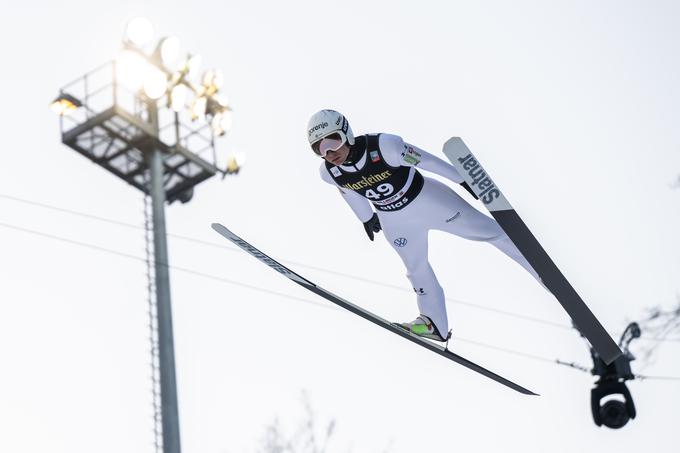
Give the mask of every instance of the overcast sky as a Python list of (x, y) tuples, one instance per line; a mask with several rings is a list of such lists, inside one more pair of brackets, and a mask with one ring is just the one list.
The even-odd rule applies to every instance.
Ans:
[[(188, 50), (202, 54), (205, 68), (222, 68), (234, 113), (233, 131), (218, 143), (222, 159), (231, 151), (247, 152), (247, 163), (240, 175), (213, 179), (198, 186), (191, 203), (167, 207), (168, 232), (223, 246), (211, 246), (169, 237), (171, 265), (228, 280), (217, 280), (175, 269), (171, 272), (183, 452), (231, 453), (256, 452), (266, 425), (277, 417), (291, 431), (301, 416), (300, 393), (306, 390), (320, 421), (338, 420), (332, 451), (483, 451), (562, 452), (607, 450), (671, 452), (676, 448), (680, 382), (655, 380), (630, 382), (639, 417), (618, 432), (594, 426), (588, 404), (593, 377), (575, 370), (485, 347), (477, 343), (589, 365), (588, 351), (557, 302), (518, 266), (490, 246), (432, 232), (430, 260), (447, 295), (455, 351), (543, 395), (526, 398), (380, 329), (308, 293), (224, 241), (209, 228), (215, 220), (325, 288), (394, 321), (413, 320), (417, 306), (400, 260), (381, 235), (373, 244), (336, 191), (318, 178), (318, 161), (306, 144), (307, 117), (320, 108), (334, 108), (347, 114), (355, 133), (389, 132), (442, 157), (441, 146), (451, 135), (463, 138), (615, 339), (630, 320), (642, 318), (651, 305), (671, 309), (678, 304), (680, 191), (671, 187), (680, 172), (680, 28), (680, 5), (671, 1), (563, 1), (467, 2), (343, 1), (104, 2), (15, 2), (0, 14), (5, 108), (0, 110), (3, 162), (0, 175), (0, 452), (140, 452), (153, 451), (145, 267), (140, 260), (55, 239), (73, 240), (140, 258), (144, 256), (144, 231), (11, 200), (17, 198), (143, 226), (143, 195), (61, 143), (58, 120), (47, 107), (61, 86), (116, 56), (126, 21), (143, 14), (153, 22), (157, 37), (176, 34)], [(644, 374), (680, 377), (680, 341), (661, 344)], [(480, 305), (547, 321), (535, 322), (482, 309)], [(651, 345), (642, 338), (632, 348)]]

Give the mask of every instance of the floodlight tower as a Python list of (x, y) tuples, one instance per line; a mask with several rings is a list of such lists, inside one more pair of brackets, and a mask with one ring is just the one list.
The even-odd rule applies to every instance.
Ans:
[(121, 53), (117, 58), (93, 70), (62, 88), (50, 107), (59, 115), (62, 142), (152, 198), (152, 206), (158, 360), (160, 392), (162, 447), (164, 453), (180, 453), (180, 441), (166, 233), (164, 210), (165, 204), (178, 200), (185, 203), (191, 200), (195, 185), (217, 174), (237, 174), (243, 161), (242, 154), (228, 157), (225, 170), (218, 168), (215, 138), (225, 134), (231, 125), (231, 108), (220, 92), (223, 82), (222, 73), (208, 69), (198, 81), (196, 73), (201, 60), (198, 55), (182, 55), (177, 37), (163, 37), (152, 48), (153, 32), (150, 22), (142, 18), (135, 18), (127, 25)]

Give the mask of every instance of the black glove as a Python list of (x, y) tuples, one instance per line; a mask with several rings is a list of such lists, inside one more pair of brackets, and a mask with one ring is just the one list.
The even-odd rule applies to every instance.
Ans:
[(467, 183), (466, 181), (463, 181), (460, 185), (471, 194), (474, 198), (478, 200), (479, 198), (474, 192), (471, 188)]
[(367, 234), (370, 240), (373, 241), (374, 239), (374, 233), (381, 231), (381, 227), (378, 216), (375, 212), (372, 217), (368, 221), (364, 222), (364, 227)]

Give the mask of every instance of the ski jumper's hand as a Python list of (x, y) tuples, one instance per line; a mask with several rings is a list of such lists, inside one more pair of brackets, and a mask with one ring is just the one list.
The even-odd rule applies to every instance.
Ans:
[(374, 233), (378, 233), (382, 229), (380, 224), (379, 219), (376, 213), (375, 212), (371, 218), (368, 221), (364, 222), (364, 227), (367, 234), (370, 240), (373, 241), (374, 239)]

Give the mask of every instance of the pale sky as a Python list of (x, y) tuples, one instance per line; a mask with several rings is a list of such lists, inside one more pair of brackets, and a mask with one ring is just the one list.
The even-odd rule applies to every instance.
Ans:
[[(395, 322), (413, 319), (418, 310), (401, 262), (381, 234), (373, 244), (335, 190), (318, 178), (319, 161), (306, 144), (307, 117), (322, 107), (345, 112), (355, 133), (390, 132), (443, 158), (441, 146), (451, 135), (462, 137), (614, 338), (650, 306), (676, 307), (679, 288), (680, 191), (671, 187), (680, 172), (680, 61), (680, 6), (673, 1), (421, 2), (174, 2), (38, 2), (6, 6), (0, 18), (5, 106), (0, 113), (4, 142), (0, 186), (0, 452), (153, 452), (145, 271), (143, 262), (22, 231), (16, 227), (144, 257), (143, 231), (12, 201), (9, 196), (142, 226), (143, 195), (61, 143), (57, 118), (47, 107), (61, 86), (116, 56), (126, 21), (141, 14), (153, 21), (157, 36), (178, 35), (187, 50), (202, 53), (204, 66), (222, 68), (234, 112), (233, 131), (219, 143), (222, 158), (230, 151), (244, 151), (249, 157), (241, 174), (200, 184), (191, 203), (167, 207), (168, 232), (226, 246), (214, 247), (169, 237), (170, 261), (174, 266), (273, 291), (277, 295), (177, 270), (170, 270), (183, 452), (231, 453), (256, 452), (267, 425), (277, 417), (292, 430), (300, 418), (300, 393), (306, 390), (321, 422), (335, 418), (338, 425), (331, 452), (403, 452), (416, 450), (542, 452), (676, 450), (680, 381), (630, 381), (639, 417), (618, 431), (595, 427), (589, 410), (591, 376), (571, 369), (479, 346), (469, 340), (538, 356), (590, 365), (586, 346), (574, 331), (455, 303), (460, 301), (570, 325), (561, 307), (520, 268), (491, 247), (434, 232), (430, 237), (430, 260), (448, 297), (453, 350), (543, 395), (522, 396), (401, 339), (307, 292), (219, 238), (209, 225), (218, 220), (275, 259), (296, 262), (290, 267), (322, 286)], [(680, 377), (680, 342), (664, 342), (644, 374)], [(346, 277), (346, 273), (404, 289), (400, 290)]]

